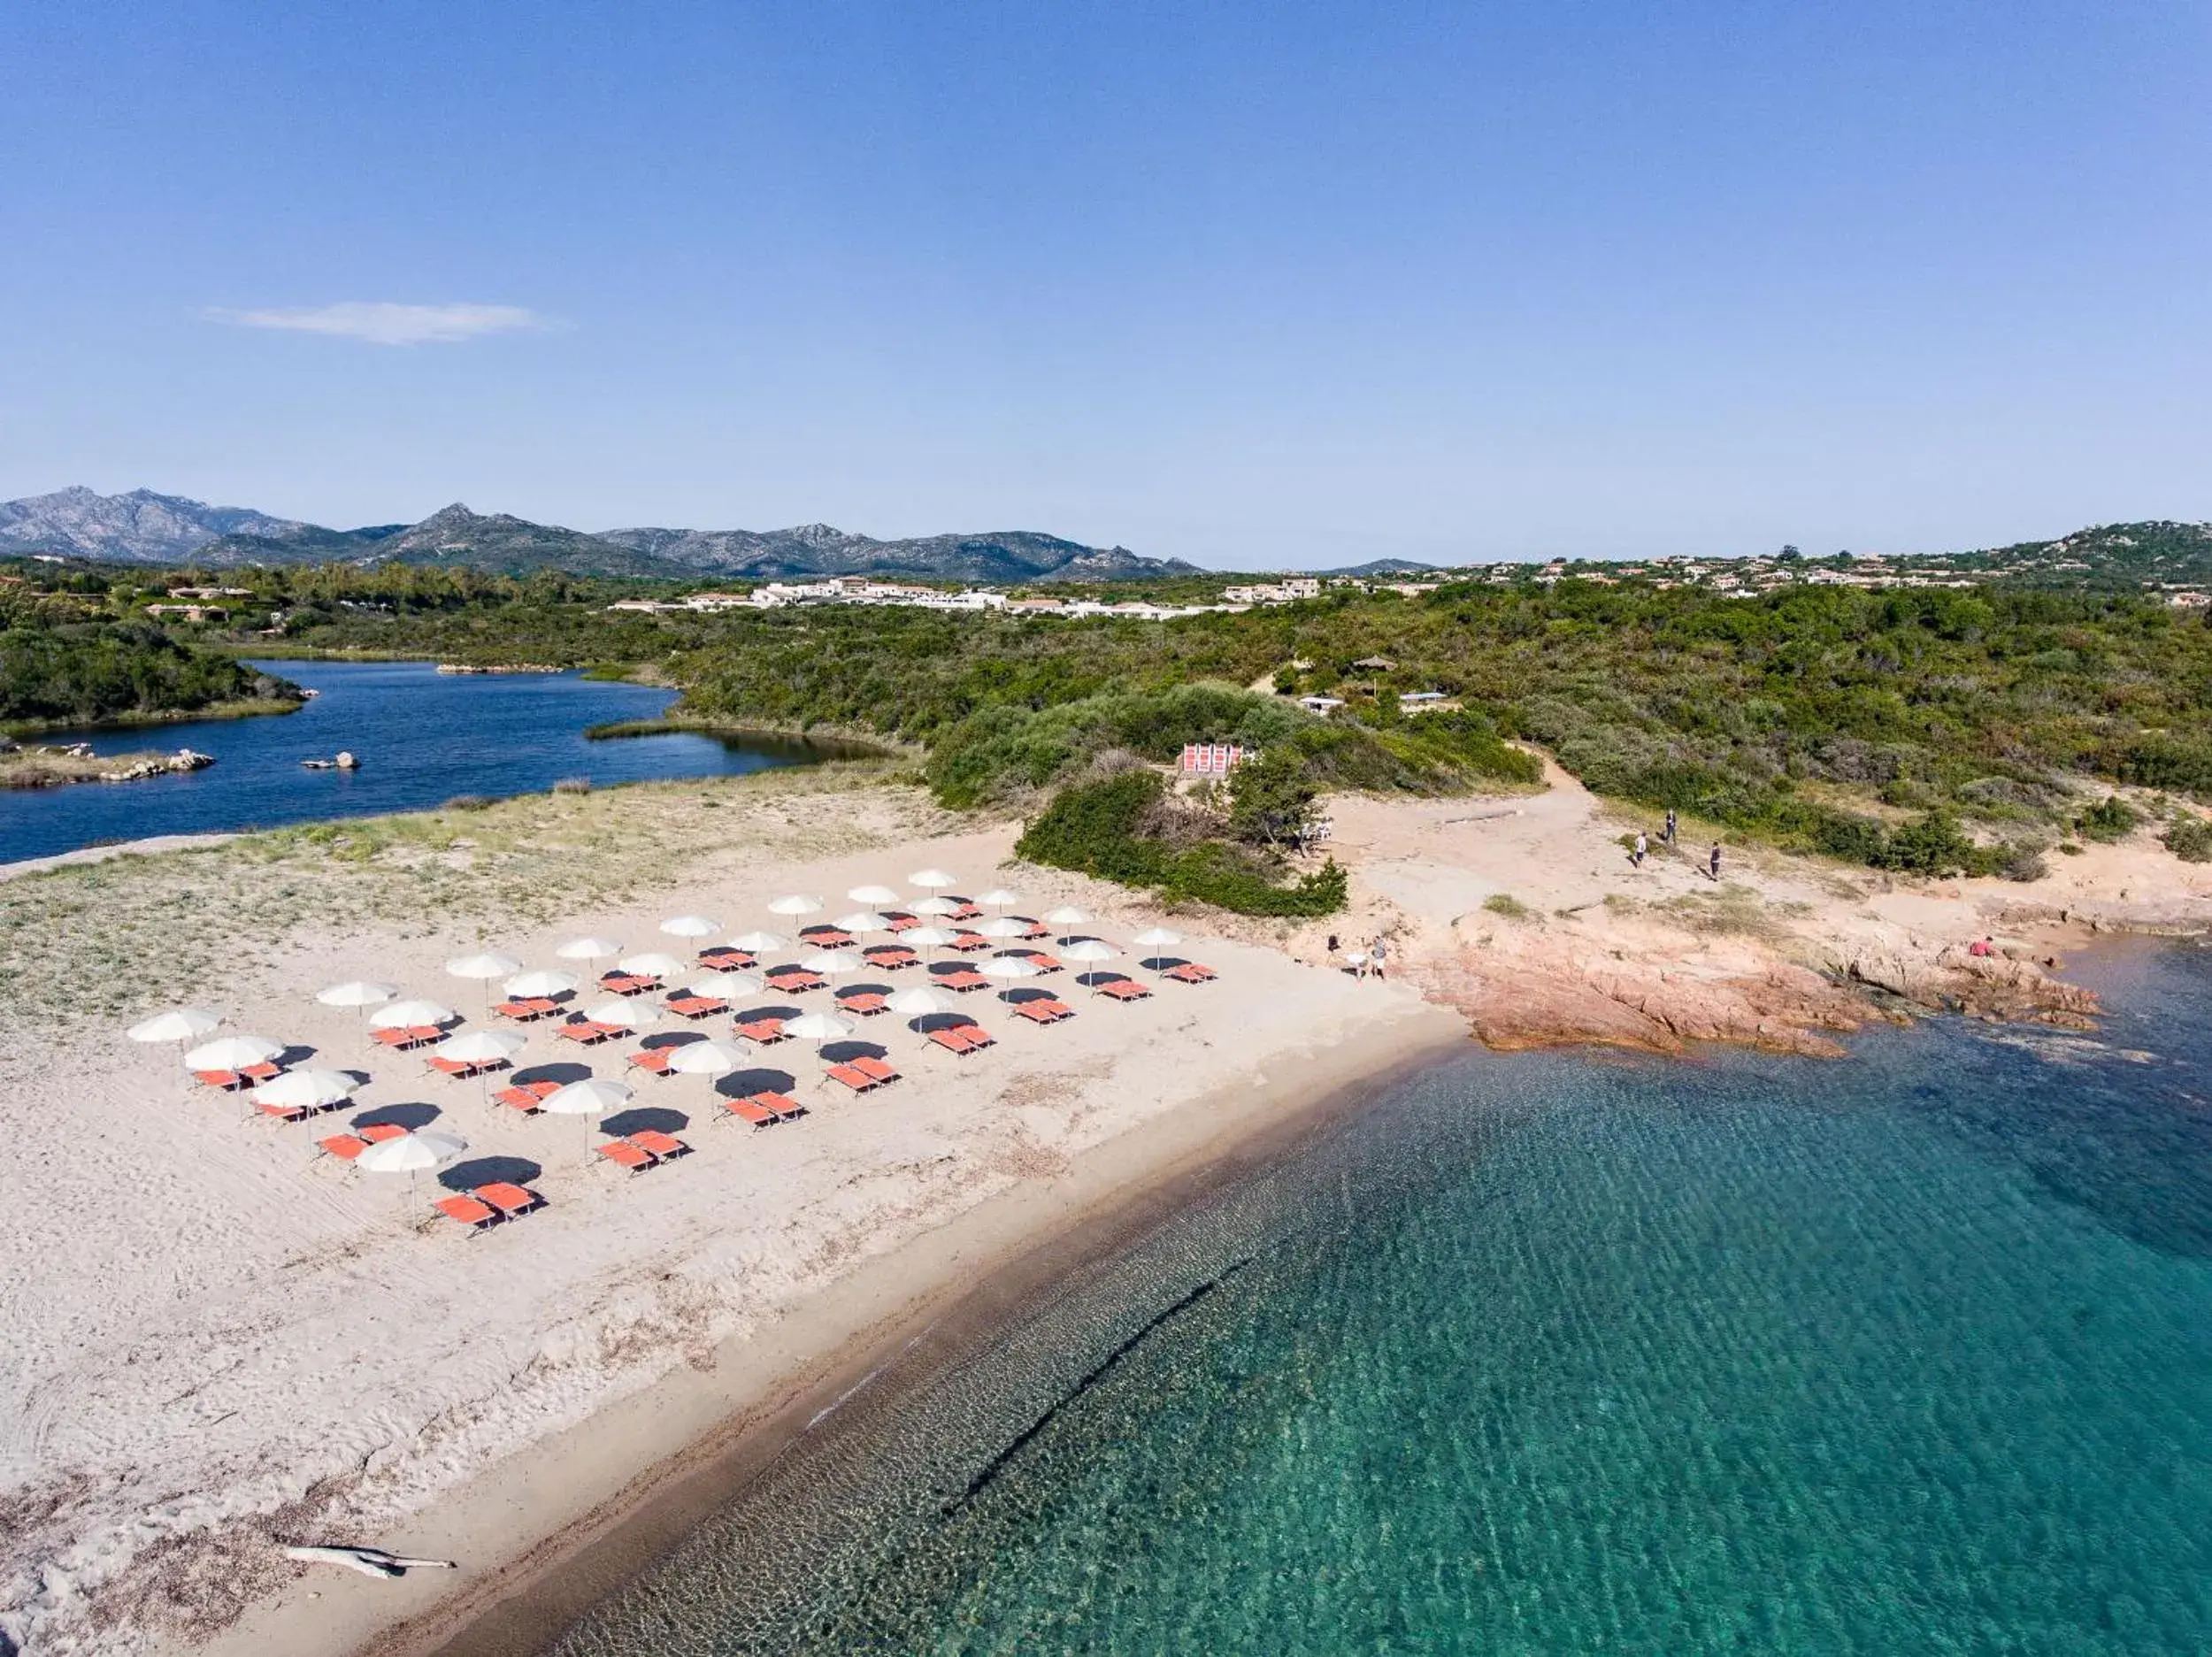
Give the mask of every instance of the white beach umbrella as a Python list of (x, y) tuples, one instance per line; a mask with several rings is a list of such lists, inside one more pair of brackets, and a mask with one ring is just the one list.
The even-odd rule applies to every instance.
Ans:
[(1077, 906), (1068, 905), (1054, 909), (1041, 917), (1048, 925), (1069, 927), (1088, 924), (1094, 918), (1089, 913)]
[(741, 971), (722, 971), (702, 967), (684, 979), (680, 987), (693, 993), (731, 1000), (757, 993), (764, 989), (764, 980), (760, 975)]
[(146, 1044), (180, 1044), (213, 1031), (223, 1023), (222, 1016), (211, 1010), (196, 1008), (181, 1008), (155, 1015), (131, 1026), (126, 1033), (130, 1041)]
[(839, 976), (860, 970), (867, 963), (857, 952), (826, 950), (811, 952), (802, 957), (800, 964), (810, 971), (825, 976)]
[(1007, 908), (1021, 901), (1021, 895), (1018, 891), (1004, 887), (997, 887), (987, 891), (979, 894), (975, 901), (984, 906), (1001, 909)]
[(327, 1006), (364, 1009), (389, 1001), (398, 993), (397, 986), (373, 981), (354, 980), (329, 986), (316, 993), (316, 1001)]
[(687, 914), (669, 918), (661, 922), (659, 929), (664, 934), (688, 938), (702, 938), (710, 936), (722, 930), (722, 924), (718, 920), (697, 914)]
[(820, 1043), (849, 1037), (855, 1033), (856, 1027), (851, 1021), (839, 1015), (825, 1012), (811, 1012), (787, 1022), (783, 1027), (787, 1034), (798, 1039)]
[(826, 906), (823, 898), (803, 894), (786, 894), (772, 901), (765, 906), (770, 913), (783, 917), (798, 917), (820, 913)]
[(924, 986), (917, 986), (897, 992), (888, 999), (887, 1005), (890, 1011), (902, 1017), (910, 1018), (952, 1012), (957, 1005), (948, 993)]
[(1182, 942), (1182, 934), (1164, 927), (1156, 927), (1136, 934), (1132, 940), (1134, 944), (1148, 947), (1171, 947)]
[(619, 941), (606, 938), (593, 936), (572, 940), (557, 947), (554, 952), (557, 957), (566, 960), (594, 961), (613, 959), (620, 955), (623, 946)]
[(588, 1077), (562, 1086), (541, 1101), (541, 1109), (550, 1114), (591, 1116), (618, 1107), (633, 1097), (634, 1090), (625, 1084), (607, 1078)]
[[(1067, 960), (1085, 963), (1095, 963), (1117, 958), (1121, 952), (1113, 946), (1097, 939), (1084, 939), (1064, 947), (1061, 953)], [(1101, 991), (1094, 981), (1090, 989), (1094, 998)]]
[(407, 1174), (410, 1178), (410, 1207), (413, 1208), (419, 1175), (451, 1161), (467, 1148), (466, 1141), (457, 1135), (438, 1131), (420, 1130), (373, 1143), (356, 1156), (353, 1166), (373, 1174)]
[(432, 1056), (473, 1065), (513, 1059), (527, 1044), (525, 1037), (510, 1032), (480, 1030), (452, 1035), (429, 1050)]
[(920, 889), (934, 891), (948, 889), (958, 884), (956, 877), (933, 867), (909, 874), (908, 885)]
[(910, 908), (910, 912), (918, 916), (945, 917), (956, 913), (961, 906), (949, 899), (941, 896), (933, 896), (916, 901)]
[(1033, 962), (1018, 955), (996, 955), (980, 963), (979, 970), (985, 976), (999, 978), (1018, 979), (1041, 976), (1042, 970)]
[(662, 952), (644, 952), (622, 958), (618, 964), (622, 970), (634, 975), (661, 979), (668, 979), (682, 974), (690, 964), (674, 956)]
[(909, 929), (900, 936), (900, 941), (908, 947), (933, 950), (947, 946), (954, 941), (956, 933), (943, 928), (925, 925)]
[(1029, 927), (1025, 922), (1002, 915), (987, 919), (973, 929), (984, 937), (998, 940), (1017, 939), (1026, 935)]
[(839, 917), (835, 923), (840, 931), (856, 935), (885, 932), (891, 930), (888, 918), (880, 913), (871, 911), (859, 911)]
[(735, 936), (728, 940), (732, 946), (757, 956), (777, 951), (786, 947), (788, 940), (781, 935), (764, 930), (754, 930)]
[(502, 987), (509, 997), (516, 999), (548, 998), (572, 992), (580, 986), (577, 975), (555, 970), (538, 970), (519, 974), (508, 979)]
[(386, 1029), (442, 1025), (459, 1017), (455, 1009), (428, 999), (411, 999), (387, 1004), (370, 1016), (368, 1022), (371, 1029)]
[(449, 975), (462, 978), (485, 981), (486, 1001), (489, 1003), (491, 980), (503, 979), (521, 970), (523, 963), (514, 957), (494, 952), (486, 952), (449, 960), (444, 967)]
[(585, 1016), (590, 1022), (637, 1031), (648, 1030), (658, 1024), (662, 1016), (661, 1009), (649, 1002), (611, 997), (587, 1009)]
[(192, 1070), (236, 1070), (277, 1058), (285, 1049), (284, 1045), (263, 1037), (245, 1034), (219, 1038), (184, 1054), (184, 1067)]
[(897, 903), (902, 894), (890, 887), (879, 885), (870, 885), (855, 887), (845, 894), (849, 900), (872, 907)]
[(726, 1042), (710, 1039), (687, 1044), (672, 1050), (668, 1068), (676, 1072), (716, 1077), (743, 1068), (749, 1059), (748, 1052)]
[(307, 1068), (288, 1072), (255, 1087), (248, 1096), (256, 1103), (289, 1109), (319, 1109), (340, 1103), (352, 1096), (354, 1084), (349, 1075), (331, 1070)]
[(445, 970), (450, 976), (472, 980), (488, 980), (503, 978), (522, 970), (522, 963), (514, 957), (494, 952), (485, 952), (452, 959), (446, 963)]

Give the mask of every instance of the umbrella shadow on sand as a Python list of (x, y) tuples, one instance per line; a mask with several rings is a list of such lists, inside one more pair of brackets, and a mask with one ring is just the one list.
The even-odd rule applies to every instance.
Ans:
[(1018, 1005), (1032, 1001), (1057, 1000), (1056, 994), (1052, 990), (1035, 986), (1024, 986), (1005, 989), (999, 992), (998, 999), (1010, 1005)]
[(543, 1170), (540, 1163), (526, 1158), (510, 1155), (491, 1155), (464, 1160), (439, 1171), (437, 1178), (440, 1184), (449, 1190), (467, 1192), (482, 1185), (502, 1182), (526, 1185), (541, 1176)]
[(763, 1019), (772, 1019), (787, 1022), (803, 1016), (807, 1009), (795, 1005), (783, 1004), (742, 1009), (734, 1016), (739, 1023), (749, 1023)]
[(316, 1055), (319, 1049), (311, 1046), (295, 1044), (288, 1047), (273, 1061), (281, 1068), (291, 1069), (303, 1064)]
[(820, 1056), (826, 1064), (845, 1063), (860, 1057), (883, 1059), (888, 1057), (888, 1049), (879, 1043), (853, 1039), (826, 1042), (820, 1047)]
[(599, 1126), (603, 1132), (616, 1137), (622, 1137), (641, 1131), (656, 1131), (670, 1133), (680, 1132), (690, 1125), (691, 1117), (680, 1110), (664, 1107), (635, 1107), (602, 1117)]
[(395, 1125), (413, 1132), (427, 1126), (443, 1115), (440, 1107), (431, 1104), (416, 1102), (387, 1104), (370, 1109), (350, 1119), (349, 1125), (357, 1130), (369, 1126)]
[(965, 1011), (956, 1010), (923, 1015), (907, 1021), (907, 1028), (924, 1037), (936, 1031), (961, 1028), (977, 1024), (978, 1021)]
[(588, 1065), (573, 1062), (552, 1062), (528, 1066), (516, 1071), (511, 1079), (515, 1085), (523, 1085), (539, 1082), (552, 1082), (562, 1085), (588, 1078), (594, 1073)]
[(714, 1093), (726, 1099), (742, 1099), (764, 1092), (786, 1092), (796, 1085), (796, 1078), (791, 1072), (770, 1067), (759, 1067), (732, 1071), (716, 1078), (713, 1086)]

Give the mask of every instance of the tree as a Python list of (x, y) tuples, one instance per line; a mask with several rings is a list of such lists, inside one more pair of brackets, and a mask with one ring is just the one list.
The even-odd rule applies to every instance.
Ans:
[(1286, 748), (1273, 748), (1237, 766), (1229, 778), (1229, 826), (1234, 837), (1249, 844), (1274, 847), (1297, 838), (1309, 820), (1317, 791), (1307, 779), (1300, 756)]
[(1800, 560), (1801, 556), (1801, 549), (1793, 544), (1784, 544), (1778, 556), (1778, 561), (1785, 562), (1795, 562)]

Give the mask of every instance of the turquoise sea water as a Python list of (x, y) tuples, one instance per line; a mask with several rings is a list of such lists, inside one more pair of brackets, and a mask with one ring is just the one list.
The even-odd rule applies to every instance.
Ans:
[(1260, 1178), (1202, 1200), (1142, 1245), (1094, 1269), (975, 1360), (901, 1396), (859, 1397), (749, 1492), (558, 1643), (572, 1657), (619, 1653), (2203, 1653), (2212, 1645), (2212, 954), (2180, 950), (2127, 956), (2107, 969), (2122, 1009), (2093, 1040), (1954, 1023), (1870, 1033), (1843, 1064), (1728, 1055), (1690, 1063), (1476, 1053), (1417, 1077)]

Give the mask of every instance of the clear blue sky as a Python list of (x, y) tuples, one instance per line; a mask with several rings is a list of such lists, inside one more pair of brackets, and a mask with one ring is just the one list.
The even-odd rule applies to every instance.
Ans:
[(1356, 560), (1987, 545), (2122, 518), (2212, 515), (2212, 5), (2185, 4), (450, 4), (17, 0), (1, 12), (0, 495), (143, 486), (339, 524), (414, 519), (451, 500), (589, 529), (646, 523), (760, 528), (819, 519), (878, 534), (1027, 527), (1242, 568)]

